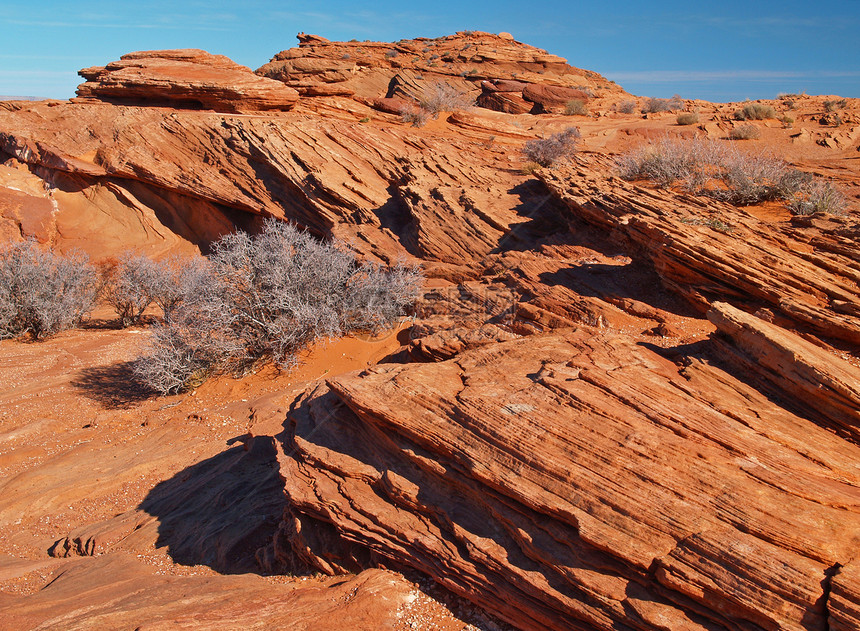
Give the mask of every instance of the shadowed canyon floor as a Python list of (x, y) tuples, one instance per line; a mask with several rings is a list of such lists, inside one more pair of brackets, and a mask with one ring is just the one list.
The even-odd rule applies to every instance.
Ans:
[[(150, 335), (149, 328), (112, 329), (108, 313), (41, 343), (0, 340), (0, 629), (213, 628), (372, 629), (849, 630), (860, 624), (860, 222), (860, 102), (795, 94), (766, 103), (782, 118), (753, 121), (761, 137), (736, 143), (748, 151), (776, 153), (792, 166), (838, 183), (849, 204), (842, 215), (794, 216), (778, 201), (739, 206), (618, 176), (615, 159), (627, 150), (668, 135), (728, 143), (742, 104), (682, 103), (700, 122), (681, 126), (672, 112), (641, 112), (647, 102), (599, 76), (502, 34), (462, 33), (444, 38), (381, 43), (331, 42), (308, 34), (256, 72), (202, 51), (153, 51), (82, 71), (85, 81), (73, 102), (0, 102), (0, 235), (7, 240), (33, 238), (62, 252), (80, 247), (97, 260), (132, 248), (155, 258), (202, 251), (228, 230), (256, 230), (267, 216), (289, 219), (319, 235), (341, 240), (364, 259), (420, 262), (428, 280), (412, 317), (381, 337), (350, 337), (315, 345), (292, 374), (266, 368), (240, 379), (215, 378), (184, 394), (157, 398), (133, 384), (128, 363)], [(520, 148), (573, 125), (583, 134), (577, 155), (547, 168), (527, 163)], [(402, 117), (403, 105), (430, 95), (442, 82), (477, 100), (478, 108), (452, 108), (415, 127)], [(565, 115), (572, 99), (583, 102), (588, 115)]]

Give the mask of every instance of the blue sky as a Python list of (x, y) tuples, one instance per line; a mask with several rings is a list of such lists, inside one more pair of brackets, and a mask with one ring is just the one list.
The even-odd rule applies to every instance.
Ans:
[(825, 4), (786, 0), (781, 2), (724, 0), (706, 3), (667, 0), (655, 4), (614, 0), (582, 3), (567, 1), (458, 1), (353, 3), (333, 0), (301, 1), (248, 0), (244, 2), (173, 0), (127, 2), (101, 0), (4, 2), (0, 14), (4, 29), (0, 47), (0, 95), (71, 97), (81, 80), (76, 74), (79, 68), (109, 63), (128, 51), (167, 48), (202, 48), (257, 69), (277, 52), (296, 45), (295, 34), (300, 31), (318, 34), (334, 40), (365, 39), (388, 41), (421, 36), (436, 37), (462, 30), (509, 31), (519, 40), (567, 58), (572, 65), (600, 72), (636, 95), (666, 97), (677, 93), (684, 97), (724, 101), (775, 97), (780, 91), (860, 97), (860, 0), (840, 0)]

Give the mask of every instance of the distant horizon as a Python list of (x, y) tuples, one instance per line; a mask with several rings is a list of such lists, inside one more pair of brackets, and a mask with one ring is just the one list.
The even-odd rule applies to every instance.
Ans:
[(311, 11), (292, 10), (290, 5), (269, 0), (248, 0), (239, 12), (228, 0), (157, 0), (130, 5), (88, 0), (72, 4), (49, 0), (35, 0), (29, 4), (6, 7), (4, 18), (6, 29), (0, 51), (0, 94), (67, 100), (83, 80), (76, 73), (81, 68), (104, 65), (132, 51), (174, 48), (201, 48), (256, 70), (280, 51), (297, 45), (295, 34), (307, 31), (338, 42), (353, 39), (390, 42), (418, 37), (436, 38), (466, 30), (512, 33), (516, 40), (566, 58), (570, 65), (602, 74), (636, 96), (666, 98), (676, 94), (686, 99), (700, 99), (718, 103), (775, 98), (782, 92), (860, 98), (860, 48), (856, 44), (856, 33), (860, 32), (860, 0), (845, 0), (822, 16), (809, 14), (808, 4), (797, 0), (748, 2), (726, 0), (705, 10), (679, 0), (666, 0), (658, 6), (645, 6), (625, 0), (605, 0), (597, 6), (550, 0), (523, 4), (437, 0), (432, 8), (404, 9), (403, 3), (381, 0), (371, 10), (359, 9), (342, 0), (318, 0)]

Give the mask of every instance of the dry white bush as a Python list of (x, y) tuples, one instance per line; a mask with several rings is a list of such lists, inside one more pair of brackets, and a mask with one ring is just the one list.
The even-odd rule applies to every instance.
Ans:
[(581, 136), (579, 129), (575, 127), (570, 127), (545, 139), (534, 139), (526, 142), (521, 151), (527, 159), (544, 167), (550, 166), (561, 160), (575, 155), (577, 148), (576, 144)]
[(819, 180), (813, 180), (800, 189), (789, 201), (788, 206), (790, 211), (796, 215), (811, 215), (819, 212), (838, 215), (845, 214), (847, 203), (845, 197), (831, 182)]
[(142, 314), (153, 301), (153, 288), (161, 274), (157, 264), (145, 256), (128, 251), (120, 255), (118, 259), (105, 262), (100, 266), (101, 298), (112, 307), (117, 314), (123, 327), (127, 327), (140, 321)]
[(96, 291), (96, 275), (85, 254), (77, 252), (62, 256), (41, 248), (32, 241), (0, 245), (0, 338), (12, 338), (28, 335), (37, 340), (69, 328), (75, 327), (92, 307)]
[(136, 362), (134, 371), (147, 386), (163, 394), (187, 388), (214, 372), (242, 373), (260, 361), (270, 360), (287, 367), (294, 365), (296, 352), (319, 337), (331, 337), (357, 330), (375, 330), (392, 324), (419, 295), (422, 279), (419, 269), (400, 265), (388, 269), (370, 264), (359, 264), (351, 254), (330, 243), (322, 242), (284, 222), (269, 220), (257, 237), (241, 232), (225, 236), (214, 244), (207, 264), (185, 267), (182, 296), (170, 310), (169, 318), (156, 328), (147, 355)]
[(469, 109), (475, 105), (475, 98), (469, 93), (462, 91), (446, 82), (436, 82), (426, 87), (418, 104), (425, 110), (434, 116), (440, 112), (448, 112), (465, 109)]
[(792, 168), (782, 160), (766, 153), (749, 153), (738, 150), (735, 144), (696, 139), (684, 140), (665, 138), (655, 143), (645, 145), (621, 157), (617, 162), (621, 176), (626, 179), (648, 179), (663, 187), (676, 185), (690, 192), (711, 197), (739, 205), (771, 200), (789, 201), (798, 196), (808, 199), (810, 187), (816, 186), (813, 176)]

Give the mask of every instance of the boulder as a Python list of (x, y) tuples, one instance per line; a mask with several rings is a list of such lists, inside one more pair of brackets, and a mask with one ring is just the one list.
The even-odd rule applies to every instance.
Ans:
[(478, 97), (476, 104), (480, 107), (496, 111), (514, 114), (521, 114), (530, 112), (534, 104), (525, 101), (519, 93), (515, 92), (485, 91)]
[(590, 97), (589, 93), (578, 89), (560, 86), (529, 84), (523, 90), (523, 98), (528, 101), (534, 103), (535, 107), (535, 113), (548, 112), (555, 112), (563, 109), (568, 102), (572, 100), (578, 100), (587, 101)]
[(104, 67), (85, 68), (78, 73), (87, 80), (77, 88), (77, 95), (82, 99), (148, 105), (164, 105), (177, 108), (208, 109), (223, 112), (259, 111), (268, 110), (290, 110), (299, 98), (298, 92), (280, 82), (256, 75), (248, 68), (235, 63), (226, 57), (195, 49), (145, 51), (128, 54)]

